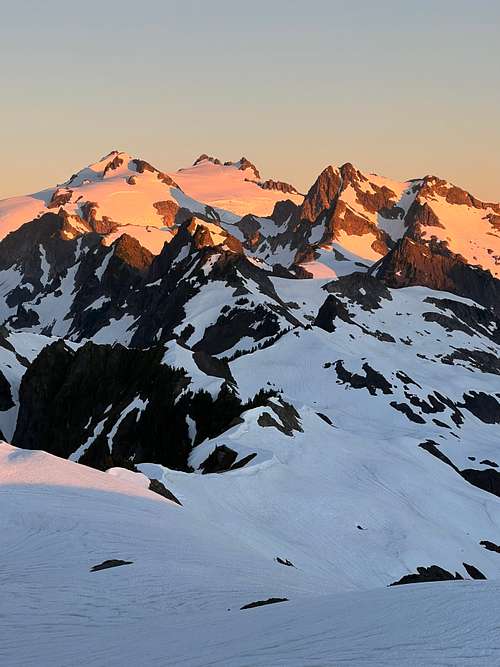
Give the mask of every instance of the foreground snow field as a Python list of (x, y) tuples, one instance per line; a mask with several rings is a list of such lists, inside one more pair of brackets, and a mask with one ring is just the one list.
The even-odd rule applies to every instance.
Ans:
[[(226, 665), (248, 667), (276, 665), (500, 665), (500, 647), (497, 609), (500, 586), (499, 582), (445, 582), (376, 589), (339, 593), (320, 574), (321, 553), (314, 544), (296, 568), (277, 564), (275, 556), (288, 557), (288, 553), (276, 553), (256, 527), (252, 536), (244, 529), (239, 532), (220, 514), (199, 511), (202, 497), (184, 498), (181, 507), (145, 489), (143, 476), (106, 474), (37, 451), (27, 452), (3, 443), (0, 447), (1, 544), (0, 661), (1, 666), (154, 665)], [(242, 611), (243, 604), (271, 597), (288, 597), (288, 602)], [(93, 573), (90, 567), (112, 558), (130, 560), (133, 564)], [(222, 482), (236, 477), (235, 473), (202, 479)], [(335, 563), (324, 564), (325, 569), (335, 569)]]

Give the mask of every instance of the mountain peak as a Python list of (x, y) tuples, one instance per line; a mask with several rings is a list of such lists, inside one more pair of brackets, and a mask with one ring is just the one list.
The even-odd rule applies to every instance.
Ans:
[(234, 167), (241, 171), (245, 171), (248, 169), (252, 170), (256, 179), (260, 179), (260, 173), (256, 166), (245, 157), (243, 156), (237, 161), (223, 161), (218, 158), (203, 153), (194, 161), (193, 166), (194, 167), (205, 162), (209, 162), (214, 165), (226, 167)]

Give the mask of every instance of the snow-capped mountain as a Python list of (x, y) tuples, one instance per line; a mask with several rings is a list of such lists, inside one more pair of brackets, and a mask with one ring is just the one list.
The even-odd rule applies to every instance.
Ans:
[[(264, 178), (248, 159), (228, 163), (202, 154), (192, 167), (168, 173), (116, 150), (55, 188), (0, 202), (0, 431), (0, 491), (9, 502), (1, 524), (8, 548), (28, 574), (23, 604), (16, 608), (20, 575), (8, 574), (8, 617), (22, 618), (38, 594), (51, 599), (48, 612), (56, 623), (68, 613), (67, 581), (75, 581), (79, 599), (65, 639), (57, 643), (57, 660), (67, 665), (70, 637), (80, 637), (85, 645), (93, 622), (103, 628), (114, 616), (104, 609), (90, 623), (84, 605), (97, 594), (93, 577), (110, 577), (118, 608), (143, 597), (150, 609), (135, 613), (139, 631), (154, 645), (149, 654), (162, 664), (200, 664), (202, 633), (189, 647), (177, 630), (183, 624), (201, 627), (213, 618), (248, 647), (263, 628), (257, 620), (245, 638), (234, 614), (263, 614), (273, 629), (285, 624), (292, 639), (299, 634), (299, 617), (307, 618), (304, 643), (313, 664), (330, 664), (334, 638), (320, 620), (370, 598), (375, 608), (388, 608), (387, 634), (399, 599), (433, 619), (428, 603), (431, 587), (419, 583), (414, 594), (384, 588), (393, 584), (450, 580), (436, 585), (443, 603), (465, 610), (466, 593), (474, 605), (490, 604), (497, 591), (463, 579), (500, 579), (500, 304), (500, 204), (482, 202), (458, 187), (430, 175), (402, 183), (359, 170), (350, 164), (326, 167), (304, 196), (289, 184)], [(279, 663), (265, 635), (257, 660), (214, 643), (214, 664), (307, 664), (289, 652)], [(123, 559), (131, 565), (91, 576), (88, 569), (108, 559)], [(494, 664), (494, 646), (483, 624), (484, 651), (473, 664)], [(117, 664), (122, 657), (105, 641), (95, 664)], [(169, 610), (177, 620), (167, 633), (151, 620)], [(402, 650), (383, 654), (382, 664), (411, 664)], [(369, 640), (359, 645), (367, 664), (379, 664)], [(362, 621), (371, 637), (381, 629), (368, 610)], [(253, 611), (240, 608), (270, 599), (284, 603)], [(69, 540), (58, 585), (60, 541)], [(27, 648), (21, 664), (40, 664)], [(314, 649), (306, 641), (316, 627), (319, 640)], [(414, 650), (426, 664), (423, 638)], [(415, 621), (427, 642), (428, 622)], [(40, 645), (41, 656), (48, 656), (49, 636)], [(344, 636), (352, 643), (355, 632), (347, 623)], [(172, 651), (162, 663), (161, 652), (169, 642)], [(447, 661), (458, 665), (460, 656), (448, 654)], [(32, 631), (41, 633), (41, 618)]]
[(276, 203), (286, 197), (299, 204), (304, 198), (291, 185), (270, 179), (263, 181), (256, 167), (245, 158), (223, 164), (217, 159), (203, 155), (197, 159), (192, 167), (169, 174), (161, 171), (147, 162), (118, 151), (112, 151), (98, 161), (73, 174), (66, 182), (34, 194), (0, 201), (0, 239), (25, 223), (51, 212), (66, 213), (68, 227), (65, 231), (65, 238), (73, 238), (90, 228), (103, 236), (105, 242), (110, 244), (123, 233), (133, 236), (145, 247), (155, 254), (159, 253), (165, 242), (170, 240), (178, 223), (186, 220), (188, 215), (199, 214), (228, 223), (234, 222), (247, 213), (262, 215), (271, 214)]
[(212, 207), (229, 211), (241, 217), (247, 214), (254, 214), (260, 216), (267, 216), (271, 214), (277, 202), (286, 198), (297, 204), (302, 203), (304, 197), (298, 192), (294, 186), (284, 182), (271, 179), (263, 180), (258, 169), (244, 157), (235, 162), (226, 162), (222, 163), (220, 159), (203, 154), (194, 163), (192, 167), (181, 169), (171, 175), (187, 195)]

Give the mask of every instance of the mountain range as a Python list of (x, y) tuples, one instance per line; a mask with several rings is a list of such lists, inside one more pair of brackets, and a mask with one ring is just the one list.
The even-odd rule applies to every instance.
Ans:
[[(494, 664), (493, 629), (479, 612), (498, 592), (470, 581), (500, 579), (500, 203), (481, 201), (467, 191), (431, 174), (403, 182), (361, 171), (349, 163), (324, 168), (306, 194), (278, 179), (263, 179), (258, 168), (244, 157), (232, 163), (203, 154), (189, 167), (168, 173), (124, 152), (113, 151), (60, 184), (37, 193), (0, 201), (0, 432), (0, 492), (6, 492), (0, 527), (10, 555), (3, 596), (14, 624), (27, 617), (40, 653), (21, 652), (19, 664), (44, 664), (56, 646), (56, 664), (70, 664), (73, 637), (79, 637), (91, 657), (90, 629), (95, 625), (102, 636), (95, 664), (123, 664), (123, 655), (145, 655), (161, 664), (204, 664), (201, 651), (213, 640), (214, 664), (253, 665), (320, 663), (337, 642), (338, 657), (355, 649), (359, 664), (426, 664), (425, 639), (435, 648), (440, 641), (429, 605), (435, 590), (441, 605), (461, 609), (461, 620), (443, 612), (443, 633), (458, 622), (474, 627), (485, 648), (473, 664)], [(398, 648), (377, 663), (377, 642), (360, 639), (338, 610), (369, 606), (359, 617), (368, 636), (378, 631), (376, 609), (387, 609), (380, 636), (389, 637), (398, 615), (395, 601), (422, 612), (414, 626), (421, 629), (413, 663), (399, 634)], [(118, 632), (126, 652), (115, 651), (106, 631), (133, 604)], [(344, 640), (331, 636), (321, 624), (327, 614), (337, 615)], [(273, 647), (273, 627), (291, 644), (279, 662)], [(127, 566), (91, 575), (89, 567), (121, 558)], [(264, 614), (245, 634), (233, 615)], [(89, 609), (99, 592), (98, 576), (109, 583), (98, 611)], [(44, 599), (54, 628), (46, 630), (44, 615), (32, 610)], [(191, 625), (198, 638), (191, 644), (178, 628)], [(247, 603), (276, 602), (263, 610), (241, 610)], [(174, 620), (165, 636), (159, 620), (160, 614)], [(449, 664), (462, 664), (461, 655), (448, 653)], [(203, 629), (212, 617), (215, 640)], [(143, 638), (129, 647), (132, 629)], [(412, 602), (409, 590), (408, 583), (419, 583)], [(289, 648), (302, 631), (296, 654)], [(225, 628), (235, 641), (224, 643)], [(307, 644), (317, 631), (318, 645)]]

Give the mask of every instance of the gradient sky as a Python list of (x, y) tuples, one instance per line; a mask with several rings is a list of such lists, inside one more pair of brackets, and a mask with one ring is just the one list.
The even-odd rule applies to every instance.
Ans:
[(166, 171), (189, 165), (202, 151), (233, 161), (244, 155), (256, 163), (263, 176), (288, 180), (305, 191), (325, 165), (350, 161), (363, 170), (403, 179), (434, 173), (464, 187), (481, 198), (500, 201), (500, 2), (496, 0), (345, 1), (337, 0), (91, 0), (18, 0), (3, 3), (0, 24), (0, 145), (1, 149), (0, 198), (34, 191), (67, 179), (73, 172), (115, 148), (143, 158)]

